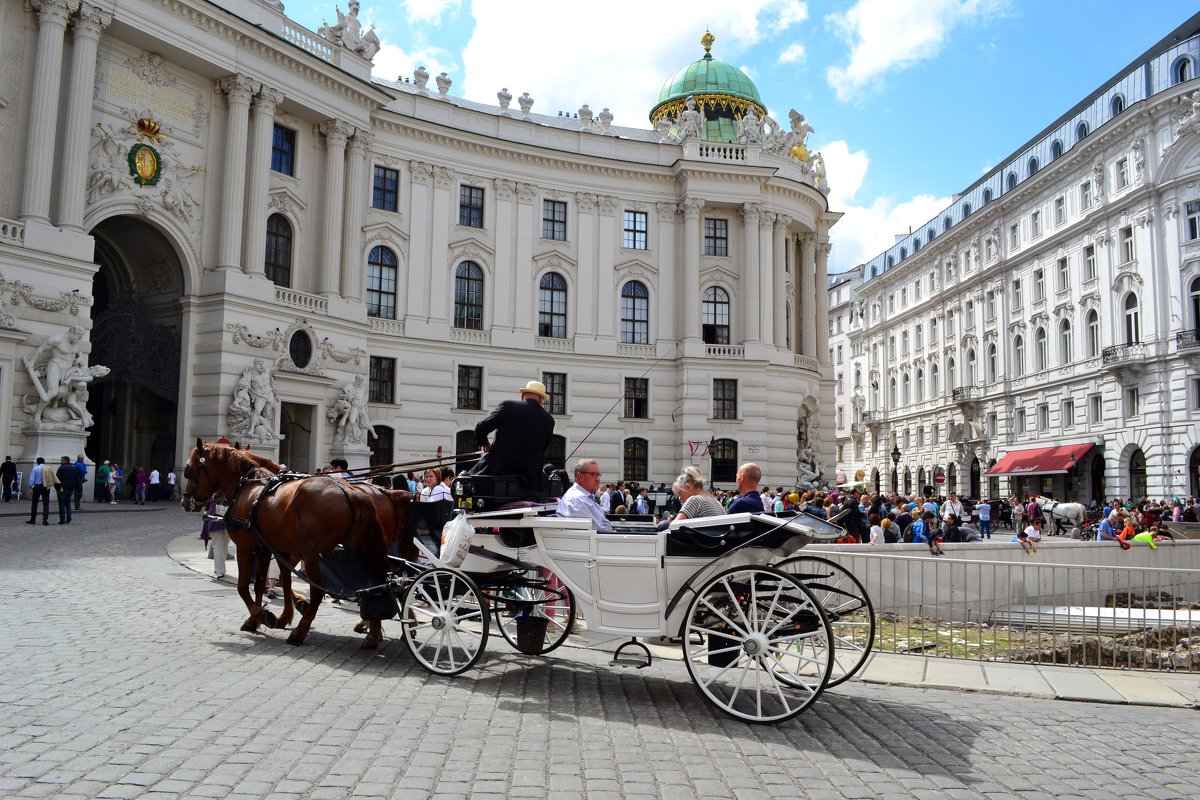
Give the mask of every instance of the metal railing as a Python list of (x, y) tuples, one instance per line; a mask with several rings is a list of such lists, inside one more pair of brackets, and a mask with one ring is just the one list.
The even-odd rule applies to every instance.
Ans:
[(980, 387), (976, 386), (963, 386), (952, 389), (952, 397), (953, 401), (957, 402), (979, 400), (982, 396), (982, 391)]
[[(883, 652), (1068, 666), (1200, 672), (1200, 570), (1193, 565), (1200, 560), (1200, 546), (1161, 544), (1153, 559), (1190, 565), (1151, 567), (1042, 563), (1029, 560), (1046, 554), (1045, 546), (1037, 556), (1026, 557), (1016, 544), (1006, 545), (1005, 557), (1021, 557), (1024, 561), (956, 559), (952, 549), (943, 557), (919, 557), (915, 548), (881, 552), (879, 548), (845, 547), (835, 553), (824, 547), (813, 553), (836, 560), (864, 583), (876, 613), (875, 649)], [(1104, 545), (1079, 545), (1087, 556), (1105, 550)], [(1148, 555), (1149, 547), (1136, 543)]]
[(1194, 349), (1200, 347), (1200, 331), (1194, 330), (1181, 330), (1176, 333), (1176, 346), (1179, 351)]
[(1140, 342), (1126, 344), (1107, 347), (1102, 350), (1102, 364), (1106, 366), (1111, 364), (1115, 364), (1133, 361), (1141, 361), (1145, 359), (1145, 345)]

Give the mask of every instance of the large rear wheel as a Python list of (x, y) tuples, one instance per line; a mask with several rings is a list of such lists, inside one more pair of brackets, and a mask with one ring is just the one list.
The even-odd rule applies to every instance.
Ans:
[(829, 680), (833, 666), (832, 631), (821, 605), (800, 579), (769, 566), (740, 566), (725, 570), (703, 584), (689, 606), (682, 633), (685, 663), (695, 684), (712, 704), (728, 715), (751, 723), (774, 723), (793, 718), (814, 702)]
[(456, 569), (438, 568), (423, 572), (413, 580), (405, 593), (401, 611), (401, 619), (404, 626), (404, 639), (415, 659), (428, 671), (442, 675), (457, 675), (474, 665), (483, 654), (488, 636), (489, 620), (480, 590), (473, 580)]
[(790, 558), (773, 565), (778, 569), (801, 580), (813, 593), (828, 617), (833, 634), (834, 652), (834, 664), (828, 687), (837, 686), (859, 672), (871, 653), (876, 631), (876, 622), (872, 604), (864, 586), (853, 574), (834, 561), (816, 556), (801, 555)]

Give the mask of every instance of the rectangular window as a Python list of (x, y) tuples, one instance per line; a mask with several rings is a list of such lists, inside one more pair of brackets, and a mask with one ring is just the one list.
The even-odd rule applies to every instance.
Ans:
[(997, 435), (998, 427), (998, 415), (994, 412), (987, 414), (986, 423), (987, 434), (991, 437), (995, 437)]
[(1185, 208), (1186, 213), (1187, 237), (1187, 241), (1195, 241), (1200, 238), (1200, 202), (1195, 201), (1186, 203)]
[(1014, 310), (1022, 308), (1023, 303), (1021, 281), (1020, 279), (1014, 279), (1011, 285), (1012, 303), (1012, 307)]
[(704, 223), (704, 254), (711, 256), (728, 256), (728, 221), (724, 219), (712, 218), (705, 218)]
[(372, 207), (379, 210), (394, 212), (398, 211), (399, 179), (399, 170), (376, 165), (374, 169), (374, 175)]
[(1033, 298), (1035, 302), (1045, 299), (1045, 289), (1044, 270), (1040, 268), (1034, 271), (1033, 276)]
[(482, 380), (483, 368), (479, 366), (469, 366), (459, 365), (458, 370), (457, 393), (457, 408), (478, 410), (482, 408)]
[(1062, 418), (1062, 425), (1064, 429), (1069, 429), (1074, 427), (1075, 423), (1075, 404), (1073, 399), (1067, 399), (1062, 402), (1061, 416)]
[(542, 239), (566, 241), (567, 237), (566, 225), (567, 213), (567, 205), (566, 201), (543, 200), (543, 222)]
[(903, 331), (901, 334), (901, 351), (902, 355), (907, 356), (909, 353), (909, 336), (908, 331)]
[(478, 228), (484, 228), (484, 188), (462, 185), (460, 191), (459, 226)]
[(1084, 280), (1091, 280), (1097, 278), (1095, 246), (1090, 245), (1083, 248), (1084, 270)]
[(1191, 386), (1190, 407), (1193, 411), (1200, 410), (1200, 378), (1195, 378), (1191, 379)]
[(369, 402), (390, 404), (394, 403), (395, 366), (396, 358), (391, 358), (371, 356), (369, 360), (369, 374), (368, 397)]
[(840, 365), (844, 363), (844, 354), (843, 345), (838, 344), (836, 349), (837, 353), (836, 363)]
[(996, 255), (996, 244), (994, 238), (988, 238), (985, 243), (985, 252), (986, 260), (989, 262), (995, 259)]
[(1092, 183), (1089, 179), (1080, 185), (1080, 202), (1081, 208), (1085, 210), (1090, 209), (1093, 203), (1093, 194)]
[(566, 414), (566, 389), (567, 377), (565, 373), (551, 372), (542, 372), (542, 381), (549, 396), (545, 403), (545, 408), (550, 414), (560, 416)]
[(713, 419), (737, 419), (737, 381), (733, 379), (713, 379)]
[(919, 280), (914, 282), (913, 288), (914, 300), (919, 301), (922, 295), (921, 288), (921, 283)]
[(1042, 234), (1040, 214), (1040, 211), (1033, 211), (1030, 218), (1031, 226), (1031, 237), (1037, 237)]
[(624, 405), (624, 417), (634, 419), (648, 419), (648, 378), (630, 378), (626, 377), (624, 381), (625, 385)]
[(628, 249), (647, 250), (647, 212), (625, 210), (624, 215), (623, 247)]
[(925, 431), (923, 426), (918, 426), (916, 433), (916, 443), (917, 447), (925, 447)]
[(1088, 397), (1089, 422), (1094, 424), (1103, 422), (1103, 403), (1101, 394), (1093, 394)]
[(1066, 204), (1065, 197), (1060, 196), (1055, 201), (1054, 207), (1055, 219), (1055, 225), (1058, 226), (1063, 225), (1066, 221)]
[(908, 304), (908, 297), (907, 288), (902, 288), (900, 296), (900, 304), (902, 308), (907, 308)]
[(894, 361), (896, 358), (896, 339), (894, 335), (889, 338), (889, 358)]
[(1040, 404), (1037, 408), (1037, 425), (1039, 431), (1048, 431), (1049, 427), (1049, 409), (1048, 404)]
[(294, 165), (296, 146), (296, 132), (292, 130), (276, 124), (273, 130), (273, 138), (271, 170), (277, 172), (294, 177)]
[(1128, 158), (1122, 158), (1117, 162), (1115, 179), (1117, 189), (1125, 188), (1129, 185), (1128, 168)]
[(955, 336), (955, 317), (954, 312), (951, 310), (947, 311), (946, 320), (946, 332), (947, 336)]
[(994, 291), (988, 291), (985, 296), (985, 315), (987, 320), (994, 320), (996, 316), (996, 295)]
[(1013, 223), (1010, 227), (1009, 234), (1010, 248), (1016, 249), (1019, 245), (1019, 224)]
[(1135, 256), (1134, 246), (1133, 231), (1132, 226), (1127, 226), (1119, 230), (1119, 240), (1121, 263), (1126, 264), (1132, 262)]
[(1140, 401), (1139, 392), (1136, 387), (1127, 387), (1124, 391), (1123, 397), (1124, 403), (1124, 413), (1125, 417), (1135, 417), (1140, 415)]
[(837, 418), (837, 428), (842, 429), (845, 427), (845, 410), (843, 406), (838, 406), (836, 420)]
[(889, 294), (888, 299), (888, 313), (891, 314), (895, 312), (895, 298), (894, 294)]
[(1015, 415), (1015, 421), (1014, 426), (1015, 432), (1019, 434), (1026, 432), (1027, 426), (1025, 409), (1017, 409)]
[(1060, 292), (1067, 290), (1069, 287), (1069, 280), (1068, 261), (1066, 257), (1058, 258), (1057, 265), (1057, 290)]

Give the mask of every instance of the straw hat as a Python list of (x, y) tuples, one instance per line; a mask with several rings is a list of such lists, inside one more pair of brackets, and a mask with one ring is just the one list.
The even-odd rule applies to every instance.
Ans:
[(528, 393), (538, 395), (542, 400), (546, 400), (549, 396), (543, 383), (539, 381), (529, 381), (518, 393), (522, 395)]

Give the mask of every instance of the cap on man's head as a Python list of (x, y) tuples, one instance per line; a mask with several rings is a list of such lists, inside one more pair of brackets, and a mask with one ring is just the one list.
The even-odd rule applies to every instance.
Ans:
[(529, 381), (519, 392), (519, 394), (536, 394), (544, 400), (548, 399), (549, 396), (543, 383), (539, 381)]

